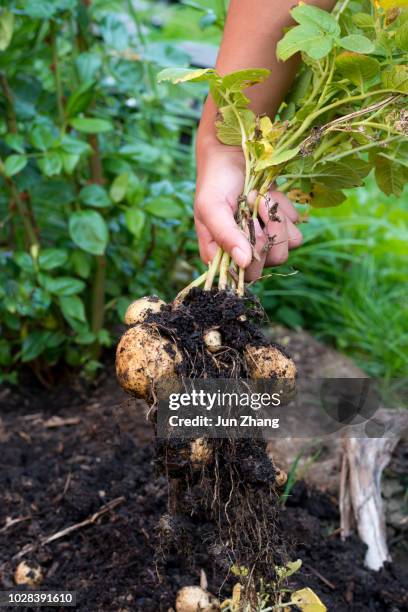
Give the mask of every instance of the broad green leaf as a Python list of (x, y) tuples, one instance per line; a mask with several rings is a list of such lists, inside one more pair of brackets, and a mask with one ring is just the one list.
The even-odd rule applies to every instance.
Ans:
[(12, 149), (18, 153), (23, 154), (24, 154), (25, 150), (25, 142), (24, 137), (20, 134), (8, 133), (5, 137), (5, 141), (7, 145), (8, 146)]
[(290, 149), (277, 154), (272, 153), (272, 155), (264, 159), (259, 160), (256, 166), (256, 170), (259, 171), (272, 166), (276, 166), (284, 163), (292, 159), (297, 155), (299, 151), (299, 147), (295, 147), (297, 148)]
[(26, 165), (28, 161), (27, 157), (24, 155), (12, 155), (7, 157), (4, 164), (4, 171), (6, 176), (10, 177), (22, 171)]
[(11, 41), (13, 33), (14, 23), (14, 14), (7, 10), (3, 10), (3, 11), (0, 15), (0, 51), (4, 51), (9, 45)]
[(0, 365), (4, 366), (11, 365), (12, 361), (11, 350), (11, 343), (9, 343), (6, 339), (2, 338), (1, 340), (0, 338)]
[(222, 86), (226, 89), (232, 91), (240, 91), (257, 83), (265, 81), (270, 75), (270, 71), (266, 69), (246, 69), (231, 73), (222, 78)]
[(313, 590), (307, 587), (292, 593), (290, 603), (297, 606), (302, 612), (327, 612), (327, 608), (319, 598), (314, 592)]
[(107, 132), (112, 130), (113, 126), (111, 122), (103, 119), (91, 118), (82, 118), (78, 117), (70, 120), (70, 122), (73, 128), (80, 132), (91, 134), (95, 134)]
[(75, 250), (70, 256), (70, 262), (76, 275), (82, 278), (86, 279), (90, 277), (92, 266), (92, 256), (89, 254), (81, 250)]
[(375, 22), (373, 16), (367, 13), (359, 12), (360, 13), (353, 14), (352, 19), (353, 23), (359, 28), (366, 29), (370, 29), (375, 28)]
[(250, 109), (239, 109), (235, 111), (230, 107), (224, 107), (219, 109), (220, 113), (220, 118), (216, 121), (217, 137), (223, 144), (230, 145), (242, 145), (242, 137), (243, 139), (240, 123), (237, 117), (237, 112), (244, 129), (245, 133), (248, 137), (253, 131), (255, 123), (255, 115)]
[(59, 153), (64, 171), (68, 174), (72, 174), (72, 173), (80, 160), (80, 156), (66, 153), (64, 151), (60, 151)]
[(40, 330), (34, 330), (27, 335), (24, 339), (22, 344), (22, 348), (21, 359), (24, 364), (35, 359), (45, 350), (48, 337), (49, 337), (50, 331)]
[(62, 249), (52, 248), (42, 249), (39, 255), (38, 262), (41, 269), (46, 270), (50, 270), (62, 266), (66, 263), (68, 259), (68, 252)]
[(47, 126), (43, 124), (35, 125), (31, 130), (30, 135), (30, 140), (32, 144), (35, 148), (40, 150), (45, 151), (53, 146), (56, 140), (56, 136), (51, 127)]
[(51, 293), (60, 296), (71, 296), (79, 293), (83, 291), (85, 287), (85, 283), (81, 280), (73, 277), (67, 277), (63, 276), (59, 277), (54, 277), (41, 273), (38, 276), (38, 277), (42, 287)]
[(395, 34), (395, 42), (398, 48), (399, 48), (404, 51), (408, 51), (408, 21), (398, 28)]
[(340, 35), (340, 27), (335, 17), (330, 13), (315, 6), (301, 3), (290, 11), (292, 16), (299, 24), (313, 25), (317, 26), (320, 30), (336, 37)]
[(81, 189), (79, 196), (82, 203), (89, 206), (96, 208), (103, 208), (111, 206), (112, 203), (105, 188), (100, 185), (96, 184), (90, 184)]
[(85, 251), (95, 255), (101, 255), (104, 253), (108, 243), (109, 237), (108, 229), (104, 219), (97, 211), (80, 211), (72, 214), (69, 219), (69, 233), (71, 238), (75, 244)]
[(84, 111), (88, 108), (92, 101), (94, 96), (94, 82), (89, 82), (83, 84), (71, 94), (66, 104), (65, 111), (67, 117), (70, 118)]
[(348, 36), (341, 38), (339, 42), (340, 46), (347, 50), (355, 52), (365, 54), (374, 52), (375, 47), (374, 43), (368, 38), (361, 35), (353, 34)]
[(375, 176), (378, 187), (387, 195), (391, 195), (400, 196), (404, 188), (408, 181), (408, 168), (407, 168), (379, 154), (374, 157)]
[(14, 255), (14, 260), (21, 269), (28, 273), (32, 273), (35, 269), (33, 260), (30, 254), (24, 251), (16, 251)]
[(335, 190), (321, 183), (314, 183), (312, 186), (312, 190), (311, 194), (312, 198), (310, 202), (310, 205), (315, 208), (328, 208), (338, 206), (343, 203), (346, 199), (345, 193), (339, 190)]
[(349, 79), (354, 85), (359, 86), (372, 79), (380, 73), (380, 63), (375, 58), (364, 55), (351, 52), (343, 52), (336, 57), (336, 67), (342, 75)]
[(98, 70), (102, 67), (102, 61), (98, 54), (91, 52), (83, 52), (76, 57), (75, 63), (77, 70), (78, 76), (81, 83), (87, 83), (96, 79)]
[(181, 218), (183, 215), (183, 211), (181, 206), (174, 200), (168, 197), (159, 197), (149, 201), (144, 208), (145, 211), (155, 216), (165, 219), (172, 219)]
[(65, 135), (62, 140), (61, 147), (63, 151), (69, 154), (76, 155), (80, 155), (90, 154), (92, 151), (92, 149), (88, 143), (82, 140), (78, 137), (71, 136)]
[(363, 185), (363, 180), (369, 173), (372, 165), (360, 158), (351, 157), (335, 162), (319, 163), (315, 165), (309, 173), (305, 171), (305, 174), (317, 179), (317, 181), (333, 189), (343, 189), (357, 187)]
[(60, 156), (57, 152), (50, 151), (45, 154), (44, 157), (38, 159), (37, 163), (43, 174), (50, 177), (56, 175), (60, 173), (62, 169), (62, 160)]
[(26, 0), (24, 4), (24, 13), (33, 18), (50, 19), (57, 11), (72, 10), (76, 7), (77, 0)]
[(159, 82), (170, 81), (175, 84), (191, 81), (192, 82), (201, 82), (210, 80), (218, 76), (215, 70), (210, 68), (194, 70), (186, 68), (166, 68), (157, 75), (157, 79)]
[(408, 65), (397, 65), (387, 68), (382, 74), (382, 81), (385, 88), (393, 90), (397, 92), (408, 94)]
[(315, 60), (319, 60), (329, 54), (333, 47), (334, 43), (334, 39), (332, 35), (326, 33), (313, 23), (296, 26), (288, 31), (282, 39), (278, 42), (277, 49), (277, 55), (278, 59), (285, 61), (298, 52), (304, 52), (311, 58)]
[(145, 216), (144, 212), (139, 209), (135, 207), (126, 210), (125, 215), (125, 222), (128, 229), (136, 238), (140, 238), (145, 222)]
[(113, 202), (118, 203), (124, 199), (126, 195), (129, 183), (129, 174), (125, 172), (117, 176), (114, 180), (111, 186), (109, 194)]
[(59, 298), (59, 302), (63, 315), (70, 323), (70, 319), (74, 319), (79, 321), (86, 322), (86, 318), (84, 304), (80, 297), (76, 295), (70, 296), (63, 296)]

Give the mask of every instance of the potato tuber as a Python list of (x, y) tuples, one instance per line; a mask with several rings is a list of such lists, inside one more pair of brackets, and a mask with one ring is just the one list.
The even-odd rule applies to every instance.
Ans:
[(141, 399), (149, 399), (152, 394), (152, 389), (155, 382), (162, 378), (172, 378), (176, 376), (175, 367), (181, 360), (181, 355), (176, 345), (169, 340), (161, 336), (155, 325), (141, 324), (130, 328), (122, 337), (118, 345), (116, 355), (116, 372), (119, 383), (127, 392)]
[(217, 352), (222, 346), (222, 337), (220, 332), (216, 329), (209, 329), (211, 330), (206, 330), (203, 337), (206, 348), (211, 352)]
[(276, 346), (248, 346), (245, 350), (245, 357), (247, 364), (249, 374), (252, 379), (264, 379), (281, 378), (293, 380), (296, 376), (296, 367), (292, 359), (283, 354)]
[(219, 605), (217, 601), (209, 592), (198, 586), (185, 586), (177, 593), (176, 604), (176, 612), (207, 612), (219, 609)]
[(143, 297), (134, 301), (129, 305), (125, 314), (124, 320), (127, 325), (132, 325), (144, 322), (149, 314), (159, 312), (166, 303), (155, 295)]
[(37, 586), (41, 584), (43, 580), (43, 574), (41, 569), (38, 565), (29, 564), (25, 561), (21, 561), (17, 567), (14, 574), (14, 581), (16, 585), (25, 585), (33, 587)]

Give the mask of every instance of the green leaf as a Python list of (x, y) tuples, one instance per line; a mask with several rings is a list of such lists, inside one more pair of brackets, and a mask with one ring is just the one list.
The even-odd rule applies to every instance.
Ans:
[(270, 75), (270, 71), (267, 69), (245, 69), (228, 74), (222, 78), (222, 85), (226, 90), (235, 91), (237, 92), (258, 83), (265, 81)]
[(298, 52), (304, 52), (311, 58), (315, 60), (319, 60), (329, 54), (334, 45), (334, 37), (321, 30), (317, 25), (310, 24), (296, 26), (289, 30), (282, 39), (278, 42), (277, 49), (277, 55), (278, 59), (285, 61)]
[(359, 86), (372, 79), (377, 76), (380, 72), (381, 67), (379, 62), (375, 58), (351, 52), (343, 52), (336, 57), (336, 67), (342, 75), (349, 79), (354, 85)]
[(6, 50), (10, 43), (12, 38), (14, 25), (14, 14), (7, 10), (3, 10), (3, 11), (0, 15), (0, 51)]
[(117, 176), (114, 180), (111, 186), (110, 191), (110, 196), (113, 202), (118, 203), (124, 199), (126, 195), (129, 183), (129, 174), (125, 172)]
[(299, 146), (292, 149), (287, 150), (277, 154), (273, 154), (269, 157), (259, 160), (256, 166), (256, 171), (264, 170), (266, 168), (282, 164), (294, 158), (298, 154), (299, 150)]
[(83, 52), (76, 57), (75, 64), (77, 69), (79, 80), (83, 83), (87, 83), (96, 79), (98, 70), (102, 67), (102, 61), (98, 54), (91, 52)]
[(328, 208), (338, 206), (346, 200), (346, 196), (344, 192), (340, 191), (334, 190), (321, 183), (314, 183), (312, 186), (312, 200), (310, 201), (310, 205), (315, 208)]
[(61, 249), (53, 248), (43, 249), (40, 252), (38, 262), (41, 269), (46, 270), (50, 270), (62, 266), (66, 263), (68, 259), (68, 255), (67, 251)]
[(65, 318), (70, 322), (70, 319), (74, 319), (79, 321), (86, 322), (86, 318), (84, 304), (80, 297), (76, 295), (59, 297), (59, 302), (61, 310)]
[(79, 196), (82, 203), (88, 206), (96, 208), (103, 208), (111, 206), (112, 203), (105, 188), (100, 185), (96, 184), (90, 184), (81, 189)]
[(398, 48), (399, 48), (404, 51), (408, 51), (408, 21), (398, 28), (395, 34), (395, 42)]
[(94, 82), (89, 82), (81, 85), (77, 90), (72, 93), (67, 102), (65, 109), (66, 114), (68, 118), (73, 117), (78, 114), (84, 111), (88, 108), (92, 101), (94, 96)]
[(322, 31), (335, 37), (339, 36), (341, 31), (338, 23), (335, 17), (330, 13), (315, 6), (301, 3), (291, 10), (291, 15), (299, 24), (312, 25), (317, 26)]
[(92, 259), (91, 255), (80, 250), (75, 250), (70, 257), (70, 261), (76, 275), (86, 279), (90, 277), (92, 266)]
[(366, 29), (364, 28), (371, 29), (375, 28), (375, 23), (374, 19), (371, 14), (365, 13), (360, 12), (353, 15), (352, 18), (353, 23), (359, 28)]
[(374, 159), (375, 175), (376, 181), (378, 186), (385, 195), (391, 195), (400, 196), (408, 180), (408, 168), (389, 159), (384, 157), (380, 154), (369, 156)]
[(56, 137), (51, 128), (45, 125), (41, 124), (33, 127), (30, 133), (30, 140), (33, 146), (37, 149), (44, 151), (52, 147), (56, 139)]
[(32, 273), (35, 269), (33, 260), (30, 254), (24, 251), (16, 251), (14, 254), (14, 260), (21, 269), (28, 273)]
[(24, 339), (22, 345), (21, 359), (23, 363), (25, 363), (33, 360), (41, 354), (45, 350), (50, 333), (49, 331), (39, 330), (34, 330), (27, 335)]
[(397, 92), (408, 94), (408, 65), (396, 65), (390, 67), (383, 71), (382, 76), (382, 82), (385, 88), (393, 90)]
[(78, 117), (70, 120), (70, 122), (73, 128), (80, 132), (90, 134), (94, 134), (107, 132), (113, 130), (113, 126), (111, 122), (103, 119), (91, 118), (82, 118)]
[(84, 281), (71, 277), (54, 277), (41, 273), (38, 275), (40, 283), (44, 289), (53, 294), (64, 297), (74, 295), (83, 291), (85, 287)]
[(375, 46), (373, 42), (368, 38), (361, 35), (353, 34), (348, 36), (341, 38), (339, 42), (340, 46), (347, 50), (355, 52), (364, 54), (371, 53), (375, 50)]
[(33, 18), (50, 19), (54, 14), (60, 10), (72, 10), (76, 7), (77, 0), (26, 0), (24, 4), (24, 10), (25, 14)]
[(24, 155), (12, 155), (7, 157), (4, 164), (4, 171), (6, 176), (10, 177), (22, 171), (26, 165), (28, 161), (27, 157)]
[(247, 136), (253, 132), (255, 121), (255, 116), (253, 112), (248, 109), (238, 109), (234, 111), (231, 107), (223, 107), (219, 109), (220, 117), (216, 122), (217, 136), (222, 143), (228, 145), (242, 145), (242, 137), (241, 128), (236, 113), (238, 113), (245, 130)]
[(11, 351), (10, 348), (10, 344), (7, 340), (3, 338), (4, 339), (0, 339), (0, 365), (4, 366), (11, 365), (12, 361)]
[(72, 174), (72, 173), (80, 160), (80, 156), (78, 155), (69, 154), (62, 151), (59, 153), (64, 171), (68, 174)]
[(101, 255), (104, 253), (108, 243), (109, 237), (108, 229), (104, 219), (97, 211), (80, 211), (72, 214), (69, 219), (69, 233), (71, 238), (75, 244), (85, 251), (95, 255)]
[(149, 201), (145, 206), (145, 211), (155, 216), (165, 219), (174, 219), (183, 217), (183, 211), (181, 206), (177, 202), (172, 199), (168, 197), (159, 197)]
[(219, 76), (216, 71), (210, 68), (194, 70), (186, 68), (166, 68), (157, 75), (157, 79), (159, 82), (170, 81), (175, 84), (191, 81), (192, 82), (201, 82), (211, 80)]
[[(350, 156), (350, 158), (345, 158), (337, 162), (333, 162), (319, 163), (314, 166), (310, 172), (311, 177), (316, 177), (319, 183), (322, 183), (332, 189), (343, 189), (357, 187), (362, 185), (364, 179), (369, 173), (371, 169), (371, 164), (360, 158)], [(307, 176), (310, 174), (306, 172)]]
[(61, 146), (64, 152), (74, 155), (83, 155), (91, 153), (92, 149), (88, 143), (84, 141), (77, 137), (65, 135), (62, 141)]
[(125, 213), (125, 222), (128, 229), (136, 238), (140, 238), (145, 222), (145, 214), (140, 209), (136, 208), (128, 208)]
[(45, 154), (44, 157), (38, 159), (37, 162), (40, 169), (44, 175), (48, 176), (52, 176), (56, 175), (60, 173), (62, 169), (62, 160), (60, 156), (57, 152), (50, 151)]
[(24, 154), (25, 150), (25, 145), (24, 147), (25, 142), (24, 137), (20, 134), (8, 133), (5, 137), (5, 141), (7, 145), (8, 146), (15, 151), (21, 154)]

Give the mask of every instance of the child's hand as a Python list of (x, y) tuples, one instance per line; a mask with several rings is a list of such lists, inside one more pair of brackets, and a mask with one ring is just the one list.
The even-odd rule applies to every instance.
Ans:
[[(218, 245), (227, 251), (239, 266), (247, 268), (246, 280), (253, 280), (261, 276), (263, 267), (274, 266), (284, 263), (288, 257), (288, 250), (298, 247), (302, 241), (301, 231), (294, 225), (298, 218), (297, 211), (285, 195), (276, 191), (269, 192), (270, 202), (263, 199), (259, 211), (265, 228), (255, 221), (255, 232), (257, 240), (255, 248), (261, 261), (252, 260), (252, 251), (248, 239), (235, 223), (234, 214), (237, 208), (237, 199), (242, 193), (244, 178), (244, 160), (242, 152), (237, 148), (223, 145), (211, 138), (207, 142), (199, 141), (197, 148), (197, 186), (195, 202), (195, 222), (198, 236), (201, 258), (207, 264), (213, 259)], [(270, 220), (270, 210), (274, 202), (278, 202), (277, 215), (281, 221)], [(267, 248), (268, 240), (271, 247)]]

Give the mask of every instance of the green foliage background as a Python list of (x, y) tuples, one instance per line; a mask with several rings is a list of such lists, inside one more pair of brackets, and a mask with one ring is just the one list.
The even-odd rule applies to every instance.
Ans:
[[(105, 0), (18, 0), (0, 3), (0, 162), (0, 381), (15, 380), (17, 367), (27, 362), (44, 381), (51, 380), (53, 366), (64, 363), (90, 374), (98, 367), (101, 347), (111, 345), (115, 339), (114, 325), (119, 322), (130, 299), (155, 292), (168, 299), (191, 279), (198, 262), (192, 219), (194, 183), (193, 150), (194, 131), (203, 95), (193, 100), (190, 88), (156, 85), (156, 74), (164, 67), (189, 65), (190, 59), (180, 43), (186, 40), (217, 44), (225, 11), (225, 1), (187, 2), (182, 6), (161, 2), (140, 2)], [(391, 377), (405, 373), (408, 355), (407, 258), (408, 193), (397, 199), (380, 194), (369, 177), (365, 188), (356, 189), (341, 208), (314, 212), (310, 222), (304, 226), (305, 245), (291, 254), (289, 264), (258, 287), (271, 318), (291, 327), (305, 327), (353, 356), (370, 374)]]

